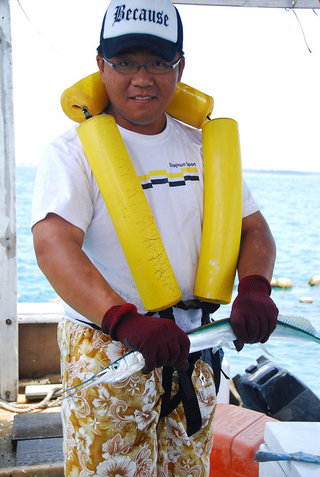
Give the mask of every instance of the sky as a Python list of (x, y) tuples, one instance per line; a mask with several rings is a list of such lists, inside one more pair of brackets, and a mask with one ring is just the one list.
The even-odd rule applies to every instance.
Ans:
[[(214, 97), (214, 109), (211, 118), (228, 117), (235, 119), (239, 125), (243, 169), (273, 170), (320, 171), (320, 11), (296, 9), (296, 16), (292, 10), (270, 8), (228, 7), (177, 5), (184, 25), (184, 50), (186, 58), (186, 65), (182, 81)], [(43, 150), (48, 142), (76, 124), (65, 116), (60, 107), (60, 98), (63, 91), (83, 77), (97, 71), (95, 56), (103, 17), (108, 0), (10, 0), (12, 29), (13, 73), (16, 158), (17, 164), (38, 165)]]

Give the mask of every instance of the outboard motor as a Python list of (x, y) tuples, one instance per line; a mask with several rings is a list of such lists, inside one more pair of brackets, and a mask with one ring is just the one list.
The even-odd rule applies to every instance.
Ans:
[(285, 369), (261, 355), (257, 360), (257, 364), (252, 365), (247, 368), (243, 376), (237, 375), (233, 378), (234, 385), (242, 400), (244, 407), (261, 412), (280, 421), (303, 421), (316, 422), (320, 421), (320, 399), (301, 381), (291, 374)]

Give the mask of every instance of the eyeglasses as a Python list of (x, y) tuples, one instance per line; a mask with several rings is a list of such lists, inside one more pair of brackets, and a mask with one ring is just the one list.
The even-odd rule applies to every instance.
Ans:
[(144, 64), (140, 64), (137, 62), (126, 59), (118, 62), (117, 63), (113, 63), (108, 60), (104, 57), (102, 57), (104, 62), (116, 71), (122, 74), (134, 74), (139, 71), (141, 67), (145, 67), (146, 71), (152, 74), (164, 74), (169, 72), (175, 69), (181, 61), (182, 57), (181, 57), (174, 63), (167, 63), (163, 61), (159, 60), (155, 60), (151, 62)]

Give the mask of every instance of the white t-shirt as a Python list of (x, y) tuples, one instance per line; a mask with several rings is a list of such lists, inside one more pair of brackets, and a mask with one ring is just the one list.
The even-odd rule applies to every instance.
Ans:
[[(167, 116), (167, 125), (164, 131), (156, 135), (143, 135), (118, 127), (143, 188), (183, 296), (182, 300), (192, 300), (200, 247), (203, 212), (203, 169), (201, 132), (185, 125)], [(55, 213), (82, 230), (85, 234), (83, 249), (89, 258), (113, 289), (126, 301), (136, 305), (140, 313), (146, 313), (139, 295), (106, 206), (100, 192), (79, 140), (76, 126), (52, 142), (46, 149), (39, 165), (35, 185), (32, 212), (32, 225), (45, 218), (48, 213)], [(200, 314), (198, 310), (186, 311), (174, 308), (175, 321), (186, 331), (200, 325)], [(256, 212), (258, 207), (245, 183), (243, 183), (243, 217)], [(66, 318), (75, 321), (91, 322), (64, 303)]]

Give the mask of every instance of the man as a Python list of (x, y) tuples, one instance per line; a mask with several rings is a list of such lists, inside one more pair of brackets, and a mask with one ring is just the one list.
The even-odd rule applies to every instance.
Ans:
[[(183, 296), (183, 305), (148, 317), (136, 288), (109, 215), (74, 128), (50, 144), (40, 164), (35, 187), (32, 223), (36, 255), (40, 267), (64, 302), (65, 320), (58, 326), (63, 380), (66, 387), (77, 384), (129, 351), (128, 346), (139, 350), (145, 358), (145, 370), (113, 385), (94, 386), (63, 402), (65, 470), (67, 476), (90, 475), (158, 476), (208, 475), (210, 453), (212, 445), (212, 426), (216, 397), (212, 369), (197, 356), (188, 359), (189, 343), (186, 331), (201, 325), (201, 316), (208, 316), (208, 307), (194, 300), (193, 291), (200, 247), (203, 206), (203, 169), (201, 147), (201, 132), (175, 121), (165, 111), (182, 76), (184, 66), (182, 25), (178, 11), (169, 0), (128, 0), (120, 3), (112, 0), (103, 21), (97, 59), (100, 74), (110, 101), (105, 112), (114, 117), (139, 177), (153, 177), (145, 192)], [(242, 238), (238, 266), (239, 292), (232, 309), (231, 322), (238, 339), (236, 345), (240, 350), (244, 343), (266, 341), (276, 325), (278, 311), (270, 297), (270, 283), (275, 257), (275, 246), (270, 230), (248, 189), (244, 183)], [(170, 188), (169, 175), (188, 162), (195, 163), (196, 179)], [(169, 399), (175, 395), (180, 396), (175, 404)], [(193, 388), (189, 386), (191, 372)]]

